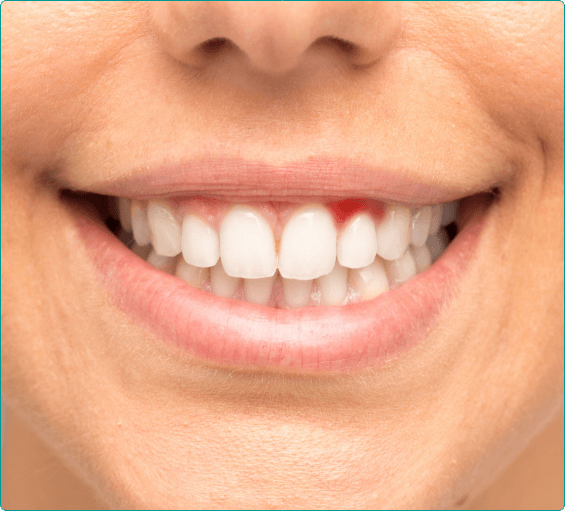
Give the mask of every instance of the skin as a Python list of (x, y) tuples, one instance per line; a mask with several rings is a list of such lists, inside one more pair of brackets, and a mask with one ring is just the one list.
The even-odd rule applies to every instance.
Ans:
[[(2, 3), (2, 391), (11, 410), (71, 469), (61, 477), (87, 480), (104, 506), (138, 508), (324, 508), (449, 508), (496, 502), (497, 488), (481, 495), (504, 469), (517, 489), (528, 479), (519, 469), (520, 454), (538, 434), (536, 453), (562, 437), (563, 373), (563, 6), (560, 2), (502, 3), (323, 3), (271, 4), (19, 3)], [(306, 375), (216, 367), (174, 352), (151, 333), (130, 322), (101, 288), (76, 228), (74, 208), (60, 198), (62, 188), (95, 189), (110, 178), (135, 175), (167, 158), (185, 160), (207, 154), (235, 155), (276, 165), (329, 152), (333, 155), (361, 154), (367, 162), (404, 162), (401, 171), (416, 180), (455, 191), (461, 197), (498, 187), (500, 197), (490, 206), (478, 248), (455, 298), (426, 339), (412, 350), (383, 367), (346, 375)], [(554, 495), (562, 506), (562, 488), (539, 481), (517, 506), (539, 493)], [(224, 37), (233, 43), (205, 57), (195, 47), (213, 37)], [(328, 40), (314, 42), (326, 34), (350, 41), (350, 51)], [(539, 465), (559, 470), (560, 462), (542, 456)]]

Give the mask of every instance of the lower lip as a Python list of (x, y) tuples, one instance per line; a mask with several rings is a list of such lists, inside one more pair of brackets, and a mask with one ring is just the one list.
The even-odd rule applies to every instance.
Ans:
[(270, 308), (223, 298), (194, 288), (177, 278), (157, 270), (135, 255), (104, 227), (84, 217), (79, 217), (77, 225), (102, 285), (107, 289), (115, 305), (133, 320), (167, 343), (201, 360), (232, 367), (264, 369), (281, 369), (302, 372), (349, 372), (383, 364), (407, 351), (425, 338), (455, 294), (470, 259), (476, 248), (485, 218), (472, 219), (436, 263), (401, 287), (365, 302), (337, 307), (314, 307), (290, 310)]

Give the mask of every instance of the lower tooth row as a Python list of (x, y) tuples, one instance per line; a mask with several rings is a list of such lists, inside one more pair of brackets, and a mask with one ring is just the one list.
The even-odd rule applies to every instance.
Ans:
[(159, 255), (149, 246), (142, 247), (134, 243), (131, 250), (154, 267), (182, 279), (193, 287), (204, 290), (225, 298), (239, 299), (260, 305), (267, 305), (283, 308), (294, 308), (319, 305), (337, 306), (371, 299), (406, 282), (429, 267), (443, 252), (450, 241), (445, 228), (440, 228), (436, 234), (431, 234), (422, 246), (411, 245), (400, 258), (393, 260), (385, 260), (378, 256), (368, 265), (361, 268), (351, 269), (342, 266), (336, 260), (332, 270), (327, 274), (314, 279), (302, 280), (283, 278), (278, 272), (270, 277), (255, 279), (245, 279), (230, 276), (225, 272), (221, 260), (211, 268), (197, 267), (186, 262), (182, 255), (171, 257)]

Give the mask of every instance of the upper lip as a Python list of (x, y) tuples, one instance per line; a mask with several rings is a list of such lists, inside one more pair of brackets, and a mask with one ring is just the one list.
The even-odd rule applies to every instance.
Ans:
[(487, 190), (489, 186), (482, 183), (457, 189), (442, 187), (387, 168), (341, 158), (320, 156), (281, 165), (274, 165), (237, 158), (205, 158), (179, 163), (166, 164), (154, 169), (133, 171), (109, 180), (94, 181), (83, 187), (70, 185), (66, 187), (99, 194), (126, 197), (144, 200), (153, 198), (184, 195), (198, 195), (215, 196), (238, 202), (253, 201), (292, 201), (307, 202), (322, 199), (336, 199), (354, 197), (368, 197), (388, 202), (416, 206), (447, 202)]

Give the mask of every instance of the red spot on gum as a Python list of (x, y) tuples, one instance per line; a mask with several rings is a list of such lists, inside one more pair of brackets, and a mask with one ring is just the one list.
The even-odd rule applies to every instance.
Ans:
[(385, 214), (385, 203), (370, 199), (353, 199), (346, 199), (329, 203), (325, 205), (332, 213), (338, 225), (343, 223), (356, 214), (360, 212), (370, 211), (377, 220), (381, 220)]

